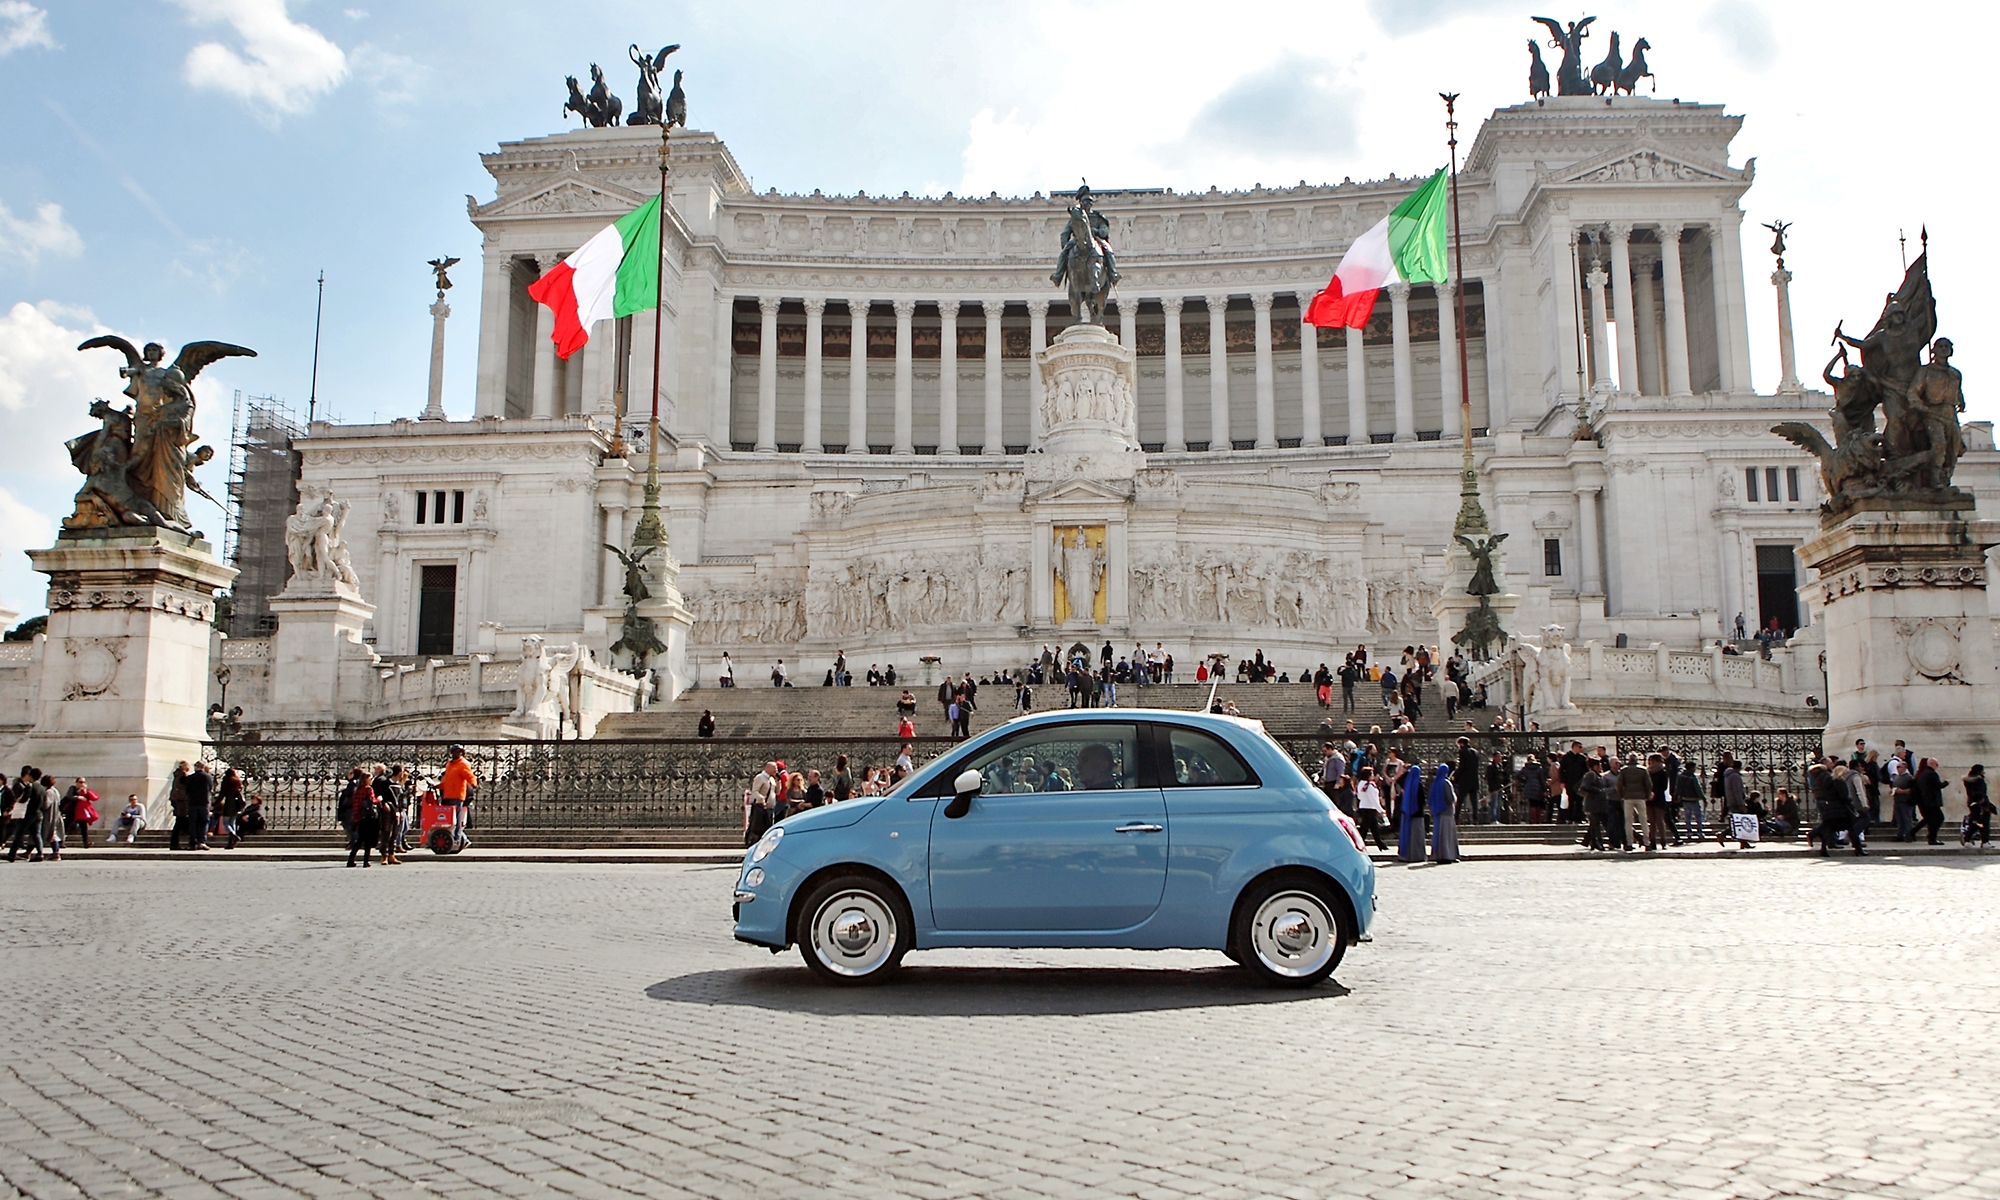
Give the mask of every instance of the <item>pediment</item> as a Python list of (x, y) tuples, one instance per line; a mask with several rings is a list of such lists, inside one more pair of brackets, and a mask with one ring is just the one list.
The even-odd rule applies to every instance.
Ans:
[(1029, 498), (1031, 504), (1038, 505), (1073, 503), (1113, 503), (1122, 505), (1131, 498), (1131, 485), (1129, 481), (1109, 483), (1087, 478), (1072, 478), (1053, 482), (1033, 492)]
[(1560, 184), (1645, 183), (1731, 183), (1744, 181), (1744, 172), (1695, 163), (1650, 146), (1642, 146), (1636, 149), (1621, 149), (1568, 167), (1545, 170), (1542, 174), (1543, 182)]
[(503, 198), (475, 208), (472, 215), (479, 217), (593, 214), (622, 215), (646, 201), (647, 197), (587, 176), (571, 167), (514, 196)]

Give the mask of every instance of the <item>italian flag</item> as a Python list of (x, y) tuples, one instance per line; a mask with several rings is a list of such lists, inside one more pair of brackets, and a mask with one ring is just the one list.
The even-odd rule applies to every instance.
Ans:
[(1441, 168), (1421, 187), (1354, 242), (1340, 262), (1328, 286), (1313, 298), (1302, 320), (1318, 327), (1365, 327), (1380, 290), (1391, 283), (1443, 282), (1448, 276), (1448, 220), (1449, 185), (1446, 170)]
[(653, 308), (658, 304), (659, 276), (658, 252), (660, 201), (656, 196), (600, 231), (529, 287), (527, 295), (553, 312), (555, 319), (553, 339), (558, 356), (566, 360), (588, 342), (591, 324)]

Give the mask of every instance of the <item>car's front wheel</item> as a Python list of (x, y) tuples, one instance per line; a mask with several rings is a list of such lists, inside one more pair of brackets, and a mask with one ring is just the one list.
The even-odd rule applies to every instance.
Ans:
[(913, 942), (912, 923), (901, 894), (878, 879), (858, 874), (832, 877), (815, 886), (802, 905), (797, 940), (805, 963), (825, 981), (842, 984), (874, 983), (894, 973)]
[(1311, 876), (1278, 876), (1253, 885), (1238, 907), (1233, 942), (1243, 964), (1264, 981), (1275, 986), (1308, 987), (1326, 978), (1338, 965), (1352, 936), (1344, 907), (1338, 903), (1325, 882)]

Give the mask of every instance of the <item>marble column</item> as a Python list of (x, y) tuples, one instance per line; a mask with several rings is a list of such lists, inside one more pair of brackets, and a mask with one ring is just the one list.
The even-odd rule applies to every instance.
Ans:
[(826, 302), (824, 298), (807, 297), (804, 301), (806, 319), (805, 377), (804, 383), (802, 453), (823, 453), (823, 318)]
[(985, 368), (984, 388), (985, 392), (983, 453), (991, 456), (1004, 453), (1003, 407), (1003, 321), (1005, 300), (982, 300), (986, 334), (984, 358)]
[(1580, 593), (1587, 595), (1597, 595), (1603, 592), (1599, 559), (1598, 502), (1600, 492), (1597, 487), (1579, 488), (1576, 493), (1579, 514), (1578, 531), (1578, 545), (1580, 564)]
[[(536, 418), (551, 418), (556, 411), (555, 380), (556, 359), (553, 341), (554, 325), (554, 311), (546, 305), (537, 304), (532, 401), (532, 415)], [(545, 274), (562, 260), (558, 255), (540, 255), (536, 260), (541, 273)]]
[(1274, 302), (1274, 293), (1265, 291), (1253, 293), (1251, 298), (1255, 315), (1255, 385), (1256, 425), (1255, 448), (1260, 449), (1276, 449), (1275, 378), (1272, 349), (1271, 312)]
[(445, 327), (451, 310), (443, 300), (441, 292), (439, 298), (429, 309), (434, 319), (433, 338), (431, 350), (427, 405), (419, 419), (428, 421), (442, 421), (447, 418), (442, 404)]
[(1732, 211), (1716, 229), (1717, 271), (1722, 281), (1718, 294), (1728, 314), (1730, 377), (1735, 390), (1754, 393), (1751, 369), (1747, 303), (1740, 231), (1740, 214)]
[(1346, 351), (1348, 446), (1369, 445), (1370, 437), (1368, 425), (1367, 370), (1364, 328), (1350, 326), (1345, 329)]
[(1029, 426), (1030, 430), (1029, 447), (1031, 451), (1040, 447), (1043, 431), (1043, 393), (1039, 357), (1047, 346), (1047, 315), (1050, 303), (1047, 299), (1028, 299), (1027, 305), (1031, 321), (1031, 363), (1029, 371)]
[(1612, 284), (1619, 370), (1618, 375), (1619, 390), (1633, 394), (1640, 393), (1639, 364), (1635, 323), (1636, 309), (1633, 300), (1633, 272), (1630, 254), (1631, 225), (1622, 223), (1610, 227), (1612, 257)]
[(1395, 442), (1416, 441), (1411, 349), (1408, 324), (1408, 302), (1411, 289), (1408, 283), (1398, 281), (1388, 285), (1392, 306), (1393, 365)]
[(867, 407), (868, 369), (867, 350), (869, 301), (850, 299), (848, 303), (851, 324), (850, 383), (847, 454), (864, 454), (868, 453), (867, 430)]
[[(1317, 327), (1302, 320), (1300, 333), (1301, 421), (1301, 447), (1319, 447), (1323, 445), (1322, 405), (1320, 383), (1321, 364), (1317, 344)], [(1302, 315), (1305, 307), (1309, 304), (1312, 292), (1301, 292), (1297, 296)]]
[(1611, 355), (1610, 338), (1605, 299), (1606, 286), (1610, 278), (1601, 261), (1594, 261), (1585, 277), (1589, 298), (1590, 330), (1590, 346), (1593, 369), (1589, 372), (1590, 388), (1593, 392), (1614, 391), (1616, 386), (1610, 371)]
[[(732, 431), (734, 349), (733, 344), (734, 298), (726, 292), (715, 292), (714, 297), (712, 388), (709, 425), (716, 445), (725, 449), (731, 447)], [(643, 346), (648, 357), (639, 361), (650, 361), (652, 342), (651, 322), (637, 322), (644, 339)], [(651, 400), (639, 388), (632, 394), (640, 396), (644, 409), (627, 407), (630, 412), (645, 411), (649, 417)], [(647, 381), (640, 388), (650, 387), (650, 371), (642, 377)]]
[(1117, 301), (1120, 324), (1119, 336), (1120, 344), (1126, 349), (1136, 351), (1136, 334), (1140, 299), (1119, 297)]
[(781, 301), (775, 297), (760, 297), (758, 302), (761, 315), (759, 358), (758, 401), (755, 451), (759, 453), (776, 453), (776, 403), (778, 348), (777, 341), (777, 317)]
[(1226, 322), (1227, 294), (1206, 296), (1210, 328), (1210, 450), (1216, 452), (1231, 450)]
[(1664, 337), (1666, 389), (1669, 396), (1682, 397), (1691, 395), (1685, 300), (1680, 253), (1681, 222), (1670, 222), (1660, 227), (1664, 300)]
[(1165, 318), (1164, 361), (1165, 405), (1166, 409), (1165, 450), (1169, 452), (1182, 452), (1186, 451), (1185, 424), (1185, 408), (1181, 320), (1184, 298), (1179, 296), (1164, 296), (1161, 301)]
[(959, 300), (947, 299), (938, 301), (940, 320), (940, 373), (938, 455), (956, 455), (959, 449), (957, 387), (958, 382), (957, 355), (957, 325)]
[(510, 356), (511, 299), (514, 259), (489, 249), (483, 267), (475, 414), (479, 417), (505, 415)]
[(624, 521), (625, 503), (606, 500), (600, 502), (604, 513), (604, 548), (601, 556), (599, 605), (617, 606), (622, 600), (622, 564), (609, 547), (625, 547)]
[(1664, 393), (1661, 370), (1659, 303), (1653, 279), (1653, 262), (1647, 257), (1634, 263), (1632, 278), (1637, 366), (1633, 389), (1644, 395), (1657, 396)]
[(899, 299), (892, 302), (896, 323), (894, 387), (893, 434), (892, 454), (912, 454), (913, 391), (912, 320), (916, 303), (912, 299)]
[(1780, 264), (1770, 278), (1776, 290), (1778, 333), (1781, 373), (1778, 391), (1782, 393), (1796, 393), (1802, 390), (1797, 375), (1792, 318), (1789, 296), (1789, 285), (1793, 275)]
[(1462, 397), (1457, 339), (1457, 315), (1455, 307), (1456, 282), (1448, 280), (1435, 285), (1439, 317), (1441, 436), (1445, 441), (1456, 441), (1462, 437)]
[(1741, 384), (1735, 374), (1734, 324), (1732, 317), (1724, 240), (1718, 226), (1711, 224), (1703, 228), (1710, 258), (1712, 302), (1714, 314), (1718, 391), (1734, 392)]

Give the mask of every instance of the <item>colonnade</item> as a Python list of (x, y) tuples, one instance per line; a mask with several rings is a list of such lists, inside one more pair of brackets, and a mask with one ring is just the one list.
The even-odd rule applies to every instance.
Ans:
[[(1751, 388), (1747, 341), (1743, 335), (1741, 277), (1736, 233), (1709, 222), (1668, 221), (1652, 226), (1658, 242), (1649, 243), (1657, 257), (1633, 252), (1634, 223), (1613, 223), (1593, 230), (1584, 278), (1588, 294), (1593, 387), (1645, 395), (1691, 396), (1693, 392), (1687, 291), (1685, 287), (1682, 234), (1690, 230), (1706, 241), (1709, 253), (1718, 390), (1728, 392)], [(1608, 273), (1600, 251), (1606, 242), (1611, 253)], [(1611, 372), (1614, 325), (1617, 371)], [(1661, 270), (1657, 291), (1652, 268), (1656, 260)]]
[[(1181, 325), (1189, 302), (1204, 306), (1208, 324), (1209, 450), (1229, 450), (1241, 440), (1260, 450), (1279, 448), (1272, 315), (1279, 297), (1290, 295), (1303, 312), (1317, 288), (1248, 292), (1254, 318), (1254, 426), (1235, 430), (1230, 421), (1227, 313), (1232, 294), (1113, 298), (1120, 343), (1136, 350), (1139, 306), (1157, 303), (1164, 317), (1165, 451), (1182, 453), (1190, 448)], [(800, 300), (806, 317), (802, 453), (824, 453), (830, 440), (824, 425), (824, 320), (829, 303), (845, 303), (852, 326), (845, 453), (866, 454), (869, 407), (886, 399), (868, 392), (867, 334), (870, 310), (882, 301), (825, 297), (757, 296), (760, 320), (754, 451), (778, 453), (778, 316), (785, 301)], [(942, 299), (935, 301), (941, 322), (937, 454), (1002, 454), (1002, 321), (1009, 302), (1006, 298)], [(919, 299), (904, 297), (887, 300), (896, 320), (890, 454), (913, 454), (913, 325)], [(1408, 315), (1411, 287), (1396, 283), (1387, 290), (1392, 312), (1395, 442), (1418, 440), (1417, 403)], [(1460, 435), (1460, 399), (1453, 287), (1438, 285), (1442, 369), (1438, 394), (1427, 398), (1446, 437)], [(1300, 444), (1323, 445), (1319, 337), (1315, 326), (1301, 325)], [(1370, 442), (1367, 413), (1368, 371), (1361, 329), (1346, 329), (1349, 445)], [(960, 321), (984, 319), (984, 388), (977, 398), (960, 396), (957, 335)], [(1031, 357), (1047, 349), (1050, 299), (1015, 300), (1028, 312)], [(1041, 398), (1039, 371), (1029, 370), (1029, 446), (1039, 445)], [(723, 342), (717, 370), (729, 372), (731, 348)], [(723, 295), (722, 306), (732, 312), (738, 297)]]

